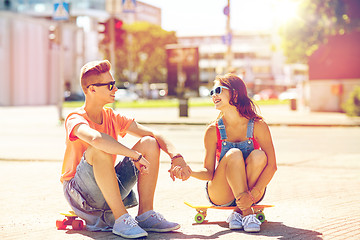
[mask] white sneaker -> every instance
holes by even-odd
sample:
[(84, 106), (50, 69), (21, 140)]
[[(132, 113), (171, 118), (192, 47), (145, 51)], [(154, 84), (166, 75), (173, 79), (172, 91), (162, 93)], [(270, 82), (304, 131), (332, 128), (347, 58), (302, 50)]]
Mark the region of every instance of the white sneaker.
[(245, 232), (259, 232), (260, 230), (260, 228), (261, 222), (257, 219), (255, 214), (249, 214), (251, 215), (244, 216), (243, 219), (243, 227)]
[(243, 218), (241, 214), (237, 212), (233, 211), (229, 217), (228, 218), (226, 222), (230, 223), (229, 224), (229, 228), (233, 230), (239, 229), (243, 229)]
[(127, 213), (119, 217), (115, 222), (112, 232), (115, 234), (120, 236), (124, 238), (137, 238), (144, 237), (148, 236), (147, 232), (138, 226), (137, 221), (132, 218), (128, 213)]

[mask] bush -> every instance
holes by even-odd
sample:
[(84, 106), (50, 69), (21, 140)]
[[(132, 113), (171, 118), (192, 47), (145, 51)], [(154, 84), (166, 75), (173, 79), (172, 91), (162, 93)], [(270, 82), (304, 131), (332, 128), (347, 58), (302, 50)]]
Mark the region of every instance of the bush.
[(350, 96), (348, 100), (342, 105), (342, 107), (346, 114), (350, 116), (360, 116), (360, 86), (357, 86), (350, 94)]

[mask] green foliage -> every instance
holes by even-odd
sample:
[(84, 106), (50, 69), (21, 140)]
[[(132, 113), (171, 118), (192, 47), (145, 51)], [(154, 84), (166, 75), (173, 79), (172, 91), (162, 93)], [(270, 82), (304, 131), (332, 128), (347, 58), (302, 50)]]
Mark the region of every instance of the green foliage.
[(322, 44), (326, 42), (329, 36), (339, 34), (344, 34), (356, 27), (356, 21), (352, 21), (347, 14), (349, 6), (345, 4), (345, 1), (341, 0), (304, 0), (299, 3), (298, 16), (285, 24), (280, 30), (280, 34), (282, 37), (282, 47), (289, 63), (307, 63), (308, 57)]
[[(122, 47), (116, 47), (115, 52), (116, 63), (115, 70), (115, 79), (121, 82), (132, 82), (129, 78), (131, 72), (136, 72), (137, 76), (132, 75), (134, 80), (138, 83), (147, 82), (151, 83), (164, 82), (166, 81), (166, 52), (165, 45), (175, 43), (178, 41), (174, 32), (169, 32), (164, 30), (159, 26), (145, 22), (136, 22), (132, 24), (124, 24), (123, 28), (125, 32), (126, 38), (125, 42)], [(109, 59), (110, 53), (105, 47), (103, 51), (105, 58)]]
[(349, 99), (344, 103), (342, 107), (346, 114), (350, 116), (360, 116), (360, 86), (357, 86), (350, 94)]

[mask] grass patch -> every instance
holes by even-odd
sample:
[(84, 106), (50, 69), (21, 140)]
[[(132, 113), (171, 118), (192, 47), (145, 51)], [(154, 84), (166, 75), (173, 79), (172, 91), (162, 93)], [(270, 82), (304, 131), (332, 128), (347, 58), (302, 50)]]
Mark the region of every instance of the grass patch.
[[(178, 107), (179, 103), (178, 99), (162, 99), (158, 100), (142, 100), (131, 102), (116, 102), (115, 105), (116, 108), (159, 108)], [(200, 107), (213, 106), (211, 98), (191, 98), (188, 103), (189, 107)], [(255, 101), (256, 104), (260, 106), (263, 105), (270, 105), (289, 104), (289, 100), (280, 100), (273, 99), (264, 101), (266, 100)], [(69, 108), (76, 108), (80, 107), (85, 103), (81, 102), (64, 102), (62, 107)], [(110, 108), (113, 104), (109, 104)]]

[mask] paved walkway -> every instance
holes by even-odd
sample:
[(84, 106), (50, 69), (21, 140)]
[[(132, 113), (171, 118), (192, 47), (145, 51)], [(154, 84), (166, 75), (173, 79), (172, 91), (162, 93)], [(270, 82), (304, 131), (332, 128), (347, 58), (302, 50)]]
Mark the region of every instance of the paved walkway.
[[(159, 179), (155, 200), (155, 208), (170, 220), (179, 222), (182, 226), (177, 232), (163, 234), (151, 233), (147, 239), (360, 239), (360, 210), (359, 206), (360, 194), (357, 190), (360, 183), (359, 173), (360, 167), (360, 131), (358, 118), (352, 119), (340, 113), (313, 113), (306, 111), (291, 111), (285, 106), (264, 106), (261, 112), (271, 127), (277, 154), (279, 168), (268, 189), (264, 204), (275, 204), (274, 208), (266, 209), (265, 214), (269, 222), (262, 224), (262, 232), (255, 234), (248, 234), (241, 231), (230, 231), (225, 221), (230, 212), (221, 210), (209, 210), (206, 224), (194, 224), (195, 211), (183, 204), (183, 201), (198, 203), (207, 203), (204, 193), (204, 182), (192, 178), (185, 182), (178, 181), (172, 182), (167, 173), (169, 165), (168, 159), (162, 155)], [(0, 218), (0, 239), (122, 239), (109, 233), (67, 230), (58, 232), (55, 227), (55, 220), (60, 217), (59, 212), (70, 209), (63, 196), (59, 177), (64, 147), (64, 126), (57, 121), (58, 117), (56, 107), (20, 108), (0, 108), (0, 197), (1, 201), (0, 210), (2, 214)], [(201, 167), (203, 151), (202, 139), (205, 125), (216, 117), (217, 111), (212, 108), (190, 108), (188, 118), (178, 118), (178, 109), (119, 109), (126, 114), (131, 114), (140, 122), (161, 129), (186, 155), (193, 169)], [(136, 208), (129, 210), (132, 215), (136, 216)], [(71, 109), (64, 109), (65, 115)]]

